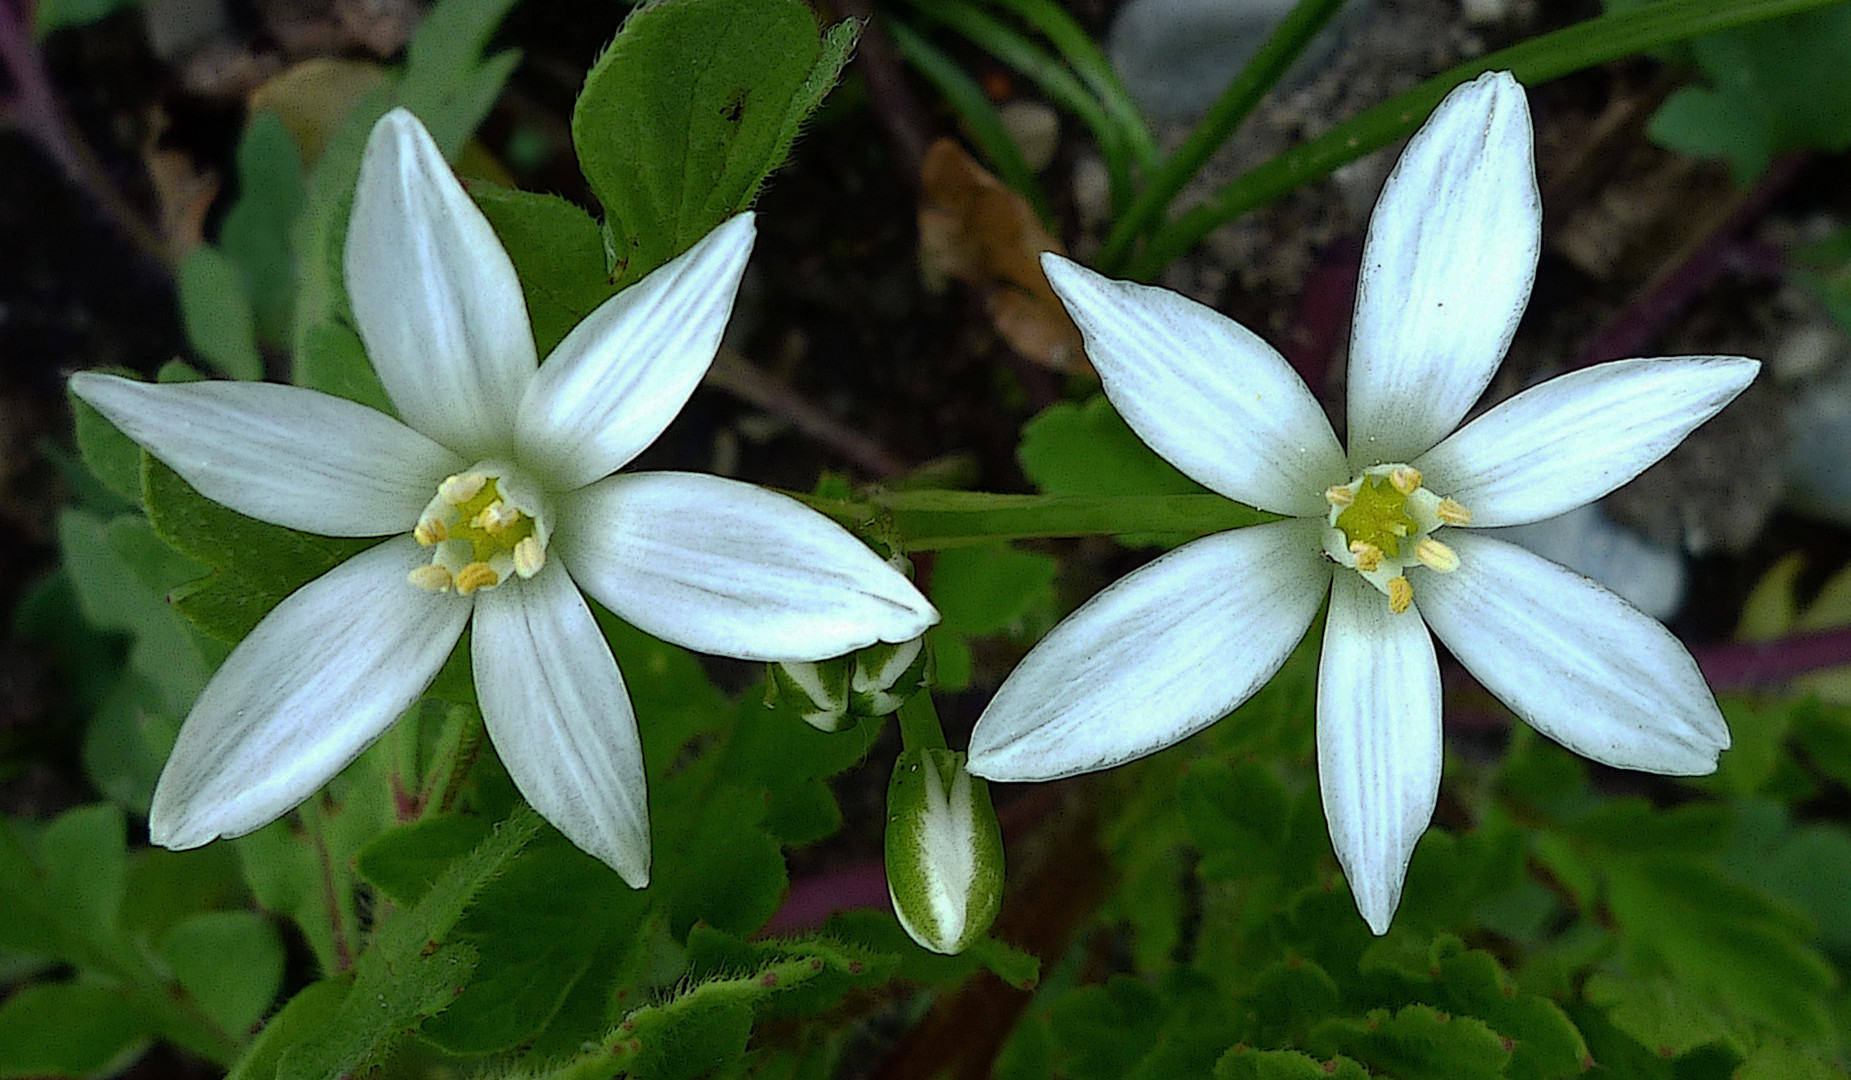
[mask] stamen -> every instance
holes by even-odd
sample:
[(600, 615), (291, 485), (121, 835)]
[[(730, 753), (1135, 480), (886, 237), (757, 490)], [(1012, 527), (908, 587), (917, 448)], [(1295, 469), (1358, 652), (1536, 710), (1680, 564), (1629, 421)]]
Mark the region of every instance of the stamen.
[(1324, 496), (1329, 504), (1340, 509), (1349, 507), (1354, 500), (1354, 493), (1348, 485), (1332, 485), (1326, 489)]
[(1404, 614), (1410, 608), (1413, 597), (1413, 589), (1405, 576), (1397, 576), (1388, 581), (1388, 597), (1391, 614)]
[(1456, 570), (1460, 563), (1457, 553), (1449, 546), (1431, 538), (1425, 538), (1416, 546), (1415, 555), (1421, 564), (1437, 572), (1450, 573)]
[(487, 483), (488, 477), (481, 473), (470, 473), (450, 476), (443, 481), (438, 490), (440, 496), (449, 503), (459, 506), (475, 497)]
[(1365, 541), (1358, 540), (1351, 543), (1348, 549), (1350, 553), (1356, 560), (1356, 569), (1365, 573), (1375, 572), (1378, 568), (1383, 555), (1380, 548)]
[(1452, 498), (1447, 496), (1441, 500), (1436, 511), (1437, 515), (1443, 523), (1452, 526), (1460, 526), (1469, 525), (1473, 518), (1472, 512), (1467, 508)]
[(477, 562), (468, 563), (455, 576), (455, 588), (460, 595), (467, 595), (481, 588), (492, 587), (499, 583), (499, 574), (485, 562)]
[(520, 541), (513, 550), (514, 570), (523, 579), (529, 579), (539, 572), (544, 563), (544, 550), (537, 537), (529, 536)]
[(414, 531), (414, 537), (421, 546), (429, 547), (448, 539), (448, 531), (443, 521), (438, 518), (432, 517), (420, 520)]
[(473, 524), (492, 535), (501, 532), (518, 521), (521, 516), (520, 512), (508, 506), (505, 502), (498, 500), (486, 507), (478, 514)]
[(432, 592), (446, 592), (452, 587), (452, 578), (450, 572), (443, 566), (436, 564), (424, 564), (409, 571), (408, 580), (413, 586)]
[(1403, 495), (1411, 495), (1421, 487), (1423, 482), (1422, 474), (1417, 470), (1409, 466), (1401, 466), (1390, 471), (1388, 478), (1392, 486)]

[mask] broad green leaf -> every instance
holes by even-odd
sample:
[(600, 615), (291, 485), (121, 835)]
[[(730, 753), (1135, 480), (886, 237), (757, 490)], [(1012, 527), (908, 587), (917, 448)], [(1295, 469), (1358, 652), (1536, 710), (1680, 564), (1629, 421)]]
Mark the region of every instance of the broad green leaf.
[(296, 287), (296, 269), (290, 235), (305, 198), (305, 177), (301, 154), (278, 114), (267, 109), (252, 113), (237, 150), (238, 199), (227, 212), (220, 233), (220, 250), (238, 267), (253, 315), (257, 337), (265, 343), (282, 348), (291, 342), (291, 319)]
[(1608, 901), (1624, 940), (1647, 972), (1661, 965), (1693, 993), (1725, 1003), (1735, 1012), (1797, 1038), (1813, 1040), (1825, 1038), (1832, 1025), (1821, 998), (1836, 980), (1830, 966), (1804, 943), (1810, 935), (1803, 921), (1758, 890), (1735, 884), (1707, 865), (1673, 857), (1647, 858), (1633, 856), (1602, 861), (1608, 880)]
[(1312, 1044), (1321, 1055), (1330, 1050), (1355, 1059), (1365, 1067), (1407, 1080), (1495, 1080), (1504, 1076), (1512, 1055), (1503, 1036), (1476, 1018), (1451, 1016), (1426, 1004), (1410, 1004), (1395, 1011), (1371, 1010), (1366, 1019), (1327, 1020), (1314, 1034)]
[(1043, 629), (1052, 622), (1054, 599), (1052, 584), (1059, 567), (1049, 556), (1019, 551), (1003, 543), (946, 549), (938, 554), (931, 581), (931, 597), (944, 619), (927, 633), (937, 661), (936, 684), (947, 691), (965, 690), (970, 684), (973, 668), (967, 639), (1008, 631), (1017, 635), (1031, 628)]
[(686, 831), (679, 835), (658, 833), (662, 841), (656, 849), (652, 883), (669, 913), (671, 930), (678, 938), (697, 922), (704, 922), (720, 930), (742, 936), (760, 928), (775, 912), (788, 885), (788, 873), (779, 843), (762, 825), (768, 809), (761, 789), (729, 786), (702, 793), (692, 806), (665, 798), (657, 801), (663, 811), (660, 821), (687, 821)]
[(581, 979), (592, 978), (609, 988), (624, 972), (591, 969), (607, 941), (626, 941), (636, 935), (647, 907), (645, 894), (631, 889), (608, 867), (577, 849), (550, 829), (507, 865), (504, 875), (487, 886), (457, 928), (454, 939), (472, 946), (479, 956), (473, 979), (449, 1008), (423, 1025), (422, 1036), (453, 1054), (472, 1055), (512, 1049), (545, 1028)]
[(1685, 87), (1668, 99), (1651, 121), (1650, 134), (1660, 144), (1687, 154), (1727, 158), (1738, 182), (1747, 183), (1765, 171), (1775, 155), (1800, 149), (1842, 150), (1851, 145), (1851, 90), (1842, 77), (1842, 60), (1851, 45), (1851, 7), (1837, 5), (1743, 27), (1695, 40), (1689, 46), (1710, 85)]
[(180, 264), (176, 282), (184, 330), (195, 352), (219, 372), (234, 379), (252, 380), (262, 378), (263, 364), (256, 345), (256, 327), (250, 299), (238, 267), (221, 250), (204, 243), (190, 251)]
[(162, 945), (162, 954), (175, 979), (190, 993), (208, 1019), (228, 1033), (241, 1039), (269, 1009), (281, 988), (284, 971), (284, 948), (274, 926), (259, 915), (245, 911), (221, 911), (197, 915), (175, 926)]
[[(1096, 395), (1083, 405), (1067, 402), (1057, 403), (1027, 422), (1017, 453), (1026, 474), (1042, 492), (1059, 495), (1172, 495), (1205, 493), (1205, 489), (1148, 448), (1125, 423), (1103, 395)], [(1134, 533), (1116, 538), (1130, 546), (1173, 546), (1192, 538), (1181, 535)]]
[(363, 926), (354, 860), (359, 851), (396, 820), (390, 746), (383, 741), (364, 753), (290, 816), (230, 842), (237, 852), (245, 881), (261, 909), (289, 916), (298, 926), (316, 958), (321, 974), (347, 969)]
[(67, 390), (67, 396), (73, 412), (77, 442), (84, 464), (105, 487), (132, 506), (139, 506), (141, 497), (140, 465), (141, 449), (89, 404)]
[(1276, 962), (1260, 973), (1246, 997), (1252, 1010), (1252, 1018), (1245, 1034), (1249, 1041), (1262, 1045), (1287, 1045), (1302, 1044), (1316, 1024), (1339, 1013), (1342, 993), (1335, 981), (1317, 964), (1295, 958)]
[(315, 536), (252, 519), (204, 498), (166, 465), (148, 456), (144, 476), (144, 497), (153, 531), (174, 548), (210, 568), (210, 573), (173, 591), (173, 606), (206, 632), (226, 643), (241, 640), (269, 610), (297, 589), (377, 541)]
[(309, 326), (297, 336), (294, 373), (295, 382), (300, 385), (352, 400), (391, 415), (395, 413), (356, 332), (345, 324), (328, 321)]
[(1742, 806), (1738, 819), (1735, 841), (1724, 863), (1738, 881), (1761, 887), (1808, 915), (1815, 927), (1815, 940), (1838, 964), (1842, 973), (1851, 962), (1851, 906), (1845, 899), (1851, 896), (1851, 831), (1839, 823), (1821, 822), (1793, 825), (1780, 803), (1747, 803)]
[(97, 705), (84, 732), (82, 758), (86, 774), (99, 791), (114, 802), (137, 813), (146, 813), (159, 776), (180, 728), (180, 714), (171, 711), (168, 696), (143, 672), (132, 669), (122, 670), (104, 698)]
[(477, 956), (468, 944), (441, 944), (482, 889), (502, 874), (540, 829), (540, 818), (524, 808), (499, 826), (467, 855), (451, 863), (416, 905), (384, 920), (354, 966), (352, 984), (344, 999), (323, 1022), (304, 1031), (300, 1040), (279, 1052), (278, 1080), (314, 1080), (357, 1072), (373, 1063), (411, 1028), (449, 1007), (468, 984)]
[(724, 220), (748, 208), (767, 175), (784, 161), (801, 124), (833, 85), (857, 35), (853, 23), (839, 24), (824, 38), (802, 0), (677, 0), (637, 8), (593, 65), (574, 110), (572, 128), (580, 165), (604, 210), (610, 279), (622, 288), (682, 252)]
[[(204, 685), (218, 657), (208, 657), (205, 646), (178, 614), (145, 581), (149, 575), (171, 571), (172, 551), (151, 566), (136, 566), (121, 553), (130, 548), (151, 554), (164, 548), (139, 515), (124, 516), (107, 525), (94, 515), (70, 509), (59, 516), (59, 546), (85, 620), (102, 629), (130, 634), (129, 665), (157, 688), (159, 707), (173, 716), (183, 715)], [(170, 588), (197, 574), (184, 572), (168, 583)], [(152, 546), (139, 542), (152, 539)]]
[(573, 327), (614, 293), (606, 272), (603, 240), (597, 221), (576, 205), (556, 196), (515, 190), (484, 183), (470, 184), (470, 194), (490, 222), (514, 265), (523, 290), (539, 356), (544, 359)]
[(143, 996), (134, 991), (92, 983), (68, 982), (27, 986), (0, 1003), (0, 1078), (85, 1077), (117, 1071), (138, 1056), (156, 1030), (156, 1021)]
[(211, 844), (201, 848), (180, 852), (154, 847), (136, 849), (130, 857), (125, 885), (121, 925), (128, 933), (147, 943), (161, 943), (178, 924), (195, 916), (248, 904), (235, 850), (229, 844)]
[(1175, 969), (1155, 987), (1127, 976), (1114, 976), (1103, 986), (1084, 987), (1062, 997), (1054, 1006), (1050, 1024), (1065, 1058), (1065, 1074), (1077, 1080), (1162, 1080), (1169, 1077), (1210, 1075), (1216, 1062), (1237, 1039), (1229, 1006), (1211, 979), (1190, 969)]
[(227, 1080), (277, 1080), (279, 1062), (284, 1053), (303, 1041), (307, 1035), (332, 1023), (348, 995), (350, 983), (344, 976), (316, 981), (303, 988), (274, 1015), (230, 1071)]
[(1608, 1018), (1616, 1027), (1661, 1057), (1674, 1057), (1731, 1034), (1733, 1024), (1711, 1003), (1670, 980), (1633, 978), (1597, 972), (1589, 977), (1583, 993), (1589, 1003), (1606, 1009)]
[(1494, 957), (1486, 952), (1466, 949), (1458, 939), (1445, 934), (1434, 943), (1427, 959), (1431, 978), (1415, 980), (1410, 987), (1412, 998), (1439, 1007), (1455, 1017), (1474, 1016), (1511, 1041), (1511, 1059), (1504, 1073), (1513, 1080), (1564, 1080), (1583, 1072), (1589, 1048), (1569, 1017), (1555, 1002), (1539, 995), (1520, 992)]
[(1214, 1080), (1368, 1080), (1369, 1074), (1356, 1062), (1340, 1056), (1325, 1062), (1296, 1050), (1258, 1050), (1242, 1045), (1230, 1049), (1215, 1065)]
[[(125, 821), (120, 809), (111, 805), (96, 805), (68, 810), (46, 827), (38, 842), (46, 874), (46, 895), (54, 915), (71, 938), (115, 950), (127, 868)], [(66, 952), (67, 958), (83, 961), (82, 954)]]
[(1760, 1045), (1749, 1053), (1739, 1068), (1733, 1073), (1732, 1080), (1841, 1080), (1846, 1074), (1844, 1069), (1836, 1067), (1821, 1054), (1809, 1053), (1797, 1047), (1776, 1043)]

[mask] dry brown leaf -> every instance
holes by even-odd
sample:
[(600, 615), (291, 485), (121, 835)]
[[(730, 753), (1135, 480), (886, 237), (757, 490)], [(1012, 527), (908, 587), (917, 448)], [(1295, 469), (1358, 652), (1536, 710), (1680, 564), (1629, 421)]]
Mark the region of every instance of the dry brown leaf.
[(954, 140), (940, 139), (928, 149), (921, 171), (922, 197), (918, 216), (921, 269), (928, 279), (956, 278), (979, 290), (997, 333), (1022, 356), (1056, 370), (1069, 373), (1089, 371), (1080, 336), (1039, 267), (1041, 252), (1066, 253), (1061, 243), (1044, 229), (1028, 202), (987, 171)]
[(165, 245), (169, 259), (174, 266), (191, 250), (204, 242), (205, 219), (220, 188), (220, 178), (214, 173), (197, 169), (195, 160), (183, 151), (162, 147), (160, 141), (168, 125), (166, 114), (156, 105), (149, 117), (148, 134), (142, 146), (142, 156), (158, 206), (158, 228), (160, 241)]
[(327, 140), (333, 136), (355, 104), (374, 89), (386, 77), (384, 67), (374, 62), (331, 58), (317, 58), (294, 64), (263, 84), (250, 98), (249, 106), (252, 113), (267, 109), (275, 112), (311, 167), (318, 160)]

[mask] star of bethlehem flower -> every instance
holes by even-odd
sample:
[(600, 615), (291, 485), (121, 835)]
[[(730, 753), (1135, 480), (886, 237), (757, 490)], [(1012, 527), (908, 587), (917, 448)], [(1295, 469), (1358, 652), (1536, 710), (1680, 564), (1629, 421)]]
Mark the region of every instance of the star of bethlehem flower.
[(253, 831), (292, 809), (361, 753), (426, 689), (472, 619), (471, 660), (488, 736), (525, 799), (569, 838), (639, 888), (648, 881), (650, 855), (643, 763), (628, 692), (580, 589), (635, 626), (688, 649), (759, 661), (813, 660), (920, 635), (938, 614), (910, 583), (847, 532), (792, 499), (720, 477), (667, 472), (612, 475), (659, 436), (690, 396), (714, 357), (755, 236), (751, 214), (731, 218), (674, 260), (593, 311), (539, 364), (520, 285), (508, 256), (418, 120), (396, 109), (377, 123), (363, 156), (345, 250), (345, 278), (357, 328), (400, 420), (340, 398), (288, 385), (216, 382), (156, 386), (93, 373), (73, 376), (73, 390), (209, 498), (266, 522), (324, 535), (389, 538), (309, 583), (278, 605), (227, 658), (189, 714), (154, 792), (149, 827), (153, 841), (178, 850)]
[(1413, 138), (1387, 182), (1369, 226), (1354, 318), (1348, 385), (1349, 448), (1346, 455), (1318, 403), (1280, 355), (1243, 326), (1168, 291), (1104, 278), (1057, 256), (1042, 257), (1049, 279), (1081, 330), (1108, 397), (1147, 445), (1212, 491), (1288, 519), (1206, 537), (1180, 547), (1107, 588), (1053, 630), (1006, 680), (973, 731), (969, 771), (994, 780), (1047, 780), (1110, 767), (1173, 745), (1233, 710), (1273, 676), (1329, 598), (1317, 689), (1316, 745), (1322, 799), (1334, 847), (1363, 918), (1378, 935), (1389, 927), (1414, 845), (1431, 818), (1441, 771), (1441, 690), (1431, 630), (1482, 684), (1537, 730), (1578, 753), (1610, 765), (1676, 775), (1709, 773), (1731, 736), (1691, 656), (1663, 627), (1587, 579), (1476, 529), (1544, 520), (1601, 497), (1654, 463), (1751, 383), (1759, 364), (1735, 356), (1624, 360), (1566, 374), (1520, 393), (1454, 432), (1493, 377), (1529, 297), (1540, 245), (1540, 210), (1526, 97), (1508, 73), (1492, 73), (1452, 92)]

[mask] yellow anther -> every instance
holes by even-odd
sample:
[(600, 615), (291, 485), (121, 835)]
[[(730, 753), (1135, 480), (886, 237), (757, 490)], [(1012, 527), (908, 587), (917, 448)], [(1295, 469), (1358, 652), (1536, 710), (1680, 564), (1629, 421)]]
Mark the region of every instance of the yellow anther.
[(408, 581), (414, 586), (432, 592), (444, 592), (452, 587), (452, 577), (447, 569), (438, 564), (424, 564), (409, 572)]
[(1329, 504), (1340, 509), (1349, 507), (1354, 500), (1354, 493), (1349, 485), (1332, 485), (1326, 489), (1324, 495)]
[(499, 575), (486, 562), (471, 562), (455, 575), (455, 588), (460, 595), (467, 595), (481, 588), (492, 587), (499, 583)]
[(1356, 569), (1365, 573), (1373, 572), (1378, 569), (1383, 553), (1380, 548), (1365, 541), (1352, 541), (1348, 549), (1356, 562)]
[(450, 504), (460, 506), (476, 496), (487, 482), (488, 477), (480, 473), (469, 473), (450, 476), (443, 481), (438, 490), (439, 495)]
[(531, 579), (544, 565), (544, 549), (537, 537), (529, 536), (520, 541), (515, 547), (512, 554), (516, 574), (523, 579)]
[(486, 507), (477, 515), (473, 523), (477, 527), (492, 535), (500, 532), (519, 521), (522, 515), (503, 501), (497, 500)]
[(1437, 515), (1444, 524), (1452, 526), (1462, 526), (1470, 524), (1473, 518), (1471, 511), (1451, 497), (1441, 499), (1436, 511)]
[(1402, 466), (1391, 470), (1388, 477), (1392, 486), (1403, 495), (1411, 495), (1422, 487), (1423, 479), (1422, 474), (1417, 470), (1409, 466)]
[(419, 521), (414, 531), (414, 537), (421, 546), (429, 547), (448, 539), (448, 531), (443, 521), (434, 517)]
[(1413, 589), (1405, 576), (1397, 576), (1388, 581), (1388, 597), (1391, 613), (1398, 614), (1404, 613), (1410, 608), (1413, 597)]
[(1449, 546), (1430, 537), (1420, 541), (1415, 550), (1415, 555), (1419, 562), (1428, 568), (1441, 573), (1450, 573), (1457, 569), (1460, 563), (1457, 553)]

